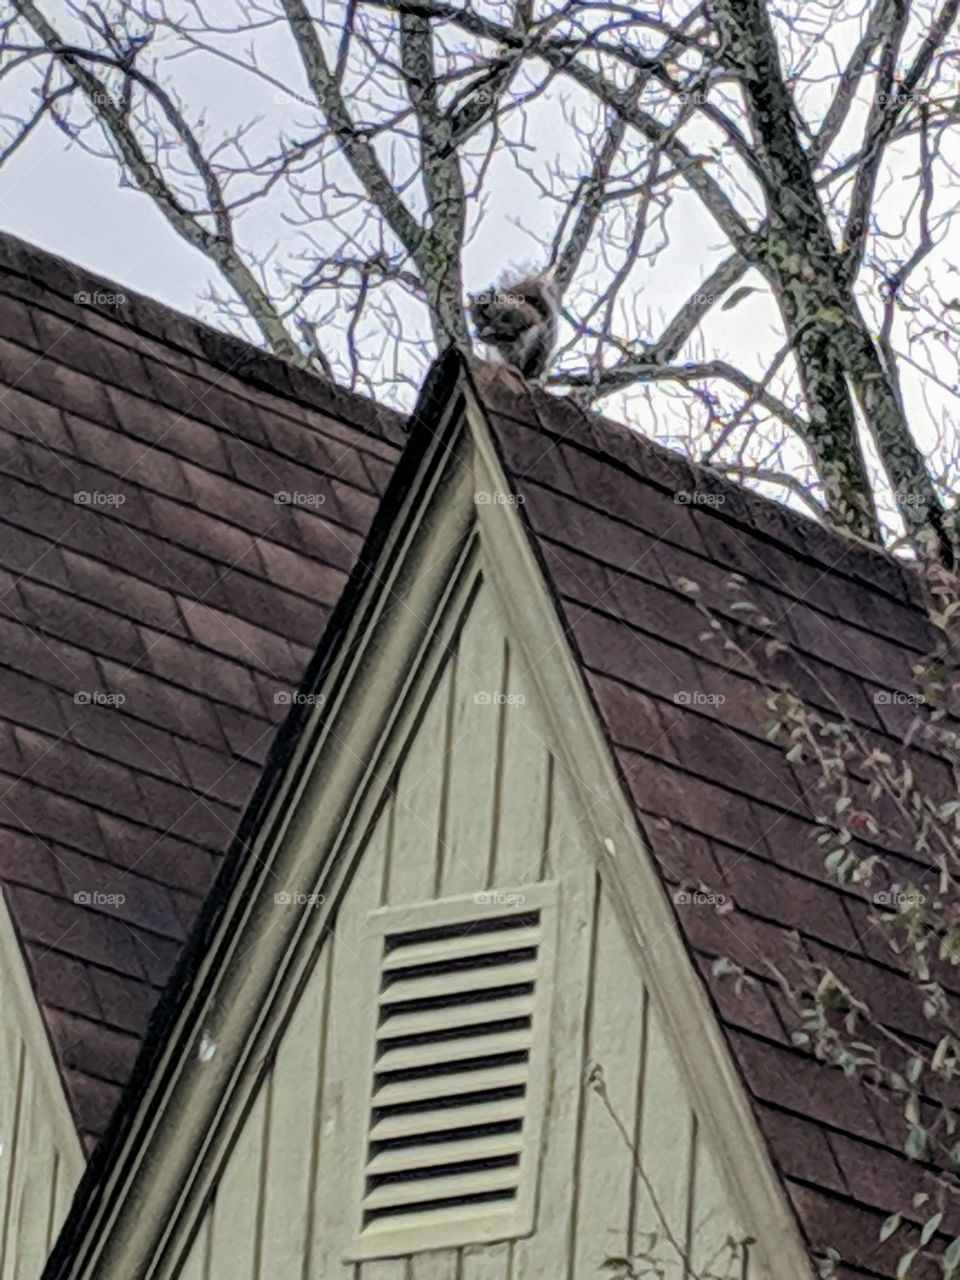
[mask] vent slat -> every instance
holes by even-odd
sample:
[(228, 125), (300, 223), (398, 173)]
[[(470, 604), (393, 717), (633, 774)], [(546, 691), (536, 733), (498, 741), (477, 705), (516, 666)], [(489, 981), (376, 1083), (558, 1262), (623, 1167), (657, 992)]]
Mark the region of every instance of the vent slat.
[(460, 1174), (449, 1174), (434, 1178), (420, 1178), (406, 1182), (390, 1182), (376, 1188), (365, 1196), (362, 1207), (365, 1213), (394, 1206), (407, 1206), (414, 1203), (439, 1202), (480, 1193), (515, 1190), (518, 1179), (518, 1171), (516, 1165)]
[(396, 949), (385, 957), (382, 967), (384, 974), (415, 965), (439, 963), (446, 961), (467, 959), (489, 955), (493, 953), (535, 948), (539, 943), (540, 930), (536, 928), (526, 928), (496, 933), (472, 933), (462, 936), (431, 941)]
[(452, 1221), (469, 1229), (471, 1222), (487, 1222), (492, 1214), (503, 1213), (505, 1220), (512, 1211), (513, 1197), (506, 1192), (501, 1200), (444, 1206), (421, 1206), (414, 1210), (373, 1218), (364, 1229), (364, 1238), (376, 1241), (377, 1235), (416, 1228), (418, 1240), (424, 1233), (428, 1238), (431, 1231), (441, 1230)]
[(447, 1096), (461, 1094), (467, 1103), (471, 1094), (484, 1090), (492, 1090), (526, 1084), (529, 1066), (524, 1062), (485, 1069), (422, 1077), (384, 1084), (376, 1090), (373, 1100), (374, 1107), (394, 1106), (440, 1095)]
[(390, 1005), (440, 997), (457, 996), (478, 990), (503, 988), (525, 984), (532, 984), (536, 976), (537, 966), (535, 961), (527, 961), (409, 979), (400, 979), (383, 991), (380, 998), (381, 1005), (387, 1009)]
[(461, 1005), (452, 1009), (443, 1007), (392, 1013), (379, 1029), (378, 1036), (381, 1043), (385, 1043), (391, 1038), (434, 1032), (448, 1033), (457, 1026), (467, 1030), (499, 1021), (532, 1017), (534, 1001), (532, 993)]
[(521, 1097), (494, 1101), (475, 1106), (466, 1106), (456, 1109), (444, 1108), (397, 1114), (385, 1117), (374, 1123), (370, 1134), (372, 1142), (420, 1134), (449, 1132), (453, 1138), (457, 1129), (512, 1120), (522, 1119), (525, 1108), (525, 1099)]
[(414, 1170), (470, 1160), (489, 1159), (512, 1155), (519, 1155), (522, 1147), (522, 1134), (517, 1131), (411, 1147), (392, 1147), (381, 1151), (370, 1160), (367, 1167), (367, 1176), (374, 1177), (409, 1169)]
[[(492, 917), (482, 912), (475, 917), (384, 935), (380, 972), (379, 1010), (362, 1204), (362, 1237), (417, 1227), (426, 1231), (455, 1222), (469, 1230), (472, 1220), (482, 1218), (487, 1226), (516, 1205), (524, 1154), (536, 990), (541, 960), (541, 912), (528, 910)], [(425, 908), (412, 917), (424, 920)]]
[(529, 1029), (501, 1032), (494, 1030), (485, 1033), (481, 1028), (476, 1035), (439, 1041), (427, 1041), (399, 1048), (386, 1047), (377, 1057), (376, 1070), (378, 1074), (399, 1070), (409, 1070), (451, 1063), (484, 1055), (501, 1055), (529, 1051), (532, 1043), (532, 1035)]

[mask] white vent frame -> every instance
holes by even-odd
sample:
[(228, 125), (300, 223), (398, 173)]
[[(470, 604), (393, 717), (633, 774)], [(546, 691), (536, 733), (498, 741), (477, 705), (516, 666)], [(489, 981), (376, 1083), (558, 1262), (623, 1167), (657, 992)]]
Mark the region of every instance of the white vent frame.
[[(547, 1099), (559, 912), (559, 885), (553, 882), (507, 889), (498, 889), (406, 907), (384, 908), (370, 913), (364, 938), (364, 959), (370, 961), (373, 978), (361, 1063), (365, 1082), (351, 1212), (354, 1226), (346, 1260), (359, 1261), (397, 1256), (432, 1249), (491, 1243), (527, 1236), (534, 1230), (545, 1107)], [(533, 971), (533, 991), (528, 997), (530, 1021), (522, 1095), (509, 1110), (522, 1113), (519, 1140), (504, 1146), (501, 1153), (519, 1154), (514, 1176), (503, 1170), (503, 1179), (516, 1185), (511, 1198), (489, 1204), (466, 1204), (438, 1214), (390, 1214), (364, 1222), (371, 1207), (367, 1184), (376, 1095), (383, 1096), (384, 1087), (376, 1088), (375, 1072), (380, 1053), (382, 1018), (380, 1009), (387, 937), (453, 927), (474, 920), (480, 923), (535, 914), (539, 915), (535, 958), (515, 970)], [(478, 939), (510, 936), (488, 928), (477, 932)], [(511, 1078), (516, 1081), (517, 1066), (513, 1065)], [(450, 1115), (461, 1108), (450, 1107)]]

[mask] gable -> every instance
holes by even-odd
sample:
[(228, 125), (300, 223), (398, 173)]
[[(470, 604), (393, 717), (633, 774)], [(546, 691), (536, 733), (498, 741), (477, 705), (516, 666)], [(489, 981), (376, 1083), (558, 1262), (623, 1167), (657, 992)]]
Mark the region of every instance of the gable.
[[(285, 873), (261, 843), (250, 866), (261, 878), (233, 900), (248, 902), (247, 935), (233, 931), (247, 961), (232, 990), (208, 1001), (210, 1028), (187, 1049), (204, 1064), (183, 1067), (183, 1121), (205, 1137), (162, 1239), (151, 1244), (152, 1276), (237, 1274), (238, 1258), (251, 1275), (289, 1274), (298, 1259), (304, 1275), (522, 1277), (589, 1276), (608, 1256), (641, 1250), (654, 1234), (668, 1277), (683, 1275), (683, 1256), (712, 1257), (727, 1239), (762, 1235), (768, 1252), (797, 1248), (778, 1225), (753, 1230), (728, 1179), (742, 1153), (716, 1148), (727, 1117), (710, 1114), (710, 1089), (688, 1087), (690, 1059), (705, 1055), (701, 1036), (678, 1048), (675, 1016), (638, 964), (634, 937), (624, 928), (618, 878), (598, 871), (598, 823), (621, 857), (628, 839), (613, 771), (591, 762), (594, 729), (568, 696), (549, 697), (567, 660), (552, 623), (517, 567), (517, 552), (505, 533), (516, 513), (476, 497), (501, 491), (487, 459), (463, 438), (449, 447), (451, 475), (436, 467), (423, 482), (435, 498), (412, 531), (396, 516), (396, 562), (379, 560), (326, 680), (315, 717), (328, 745), (302, 727), (282, 811)], [(403, 924), (371, 930), (384, 912), (400, 912), (421, 932), (434, 911), (433, 941), (449, 938), (451, 919), (505, 917), (524, 908), (556, 902), (556, 920), (537, 942), (541, 1004), (532, 1014), (537, 1067), (524, 1076), (517, 1188), (533, 1211), (498, 1226), (463, 1195), (440, 1231), (430, 1211), (379, 1250), (363, 1229), (364, 1167), (370, 1155), (372, 1069), (385, 934), (403, 935)], [(183, 1158), (165, 1137), (154, 1182), (143, 1183), (114, 1219), (97, 1275), (113, 1275), (110, 1259), (137, 1260), (130, 1246), (145, 1216), (164, 1220), (164, 1161)], [(250, 1020), (261, 990), (256, 940), (298, 928), (303, 967), (272, 979), (270, 1004)], [(652, 899), (641, 928), (658, 947), (645, 964), (671, 966), (676, 954), (660, 936), (673, 922)], [(770, 1275), (751, 1247), (737, 1265), (746, 1278)], [(775, 1192), (768, 1169), (766, 1190), (748, 1209), (756, 1215)], [(365, 712), (350, 701), (358, 677), (366, 693)], [(584, 1085), (590, 1069), (606, 1093)], [(715, 1088), (722, 1109), (731, 1083)], [(227, 1062), (239, 1063), (227, 1089)], [(336, 776), (355, 780), (341, 794)]]
[[(573, 799), (576, 788), (552, 746), (521, 647), (516, 644), (491, 585), (480, 580), (451, 653), (437, 674), (341, 910), (209, 1197), (181, 1273), (188, 1277), (285, 1276), (301, 1265), (308, 1276), (539, 1277), (600, 1275), (604, 1258), (642, 1248), (649, 1233), (656, 1233), (670, 1280), (684, 1272), (665, 1234), (671, 1235), (698, 1265), (723, 1254), (725, 1237), (743, 1238), (699, 1122), (679, 1081), (683, 1069), (667, 1045), (662, 1020), (638, 976), (608, 894), (601, 885)], [(555, 901), (557, 920), (541, 940), (541, 971), (553, 971), (551, 998), (535, 1012), (546, 1024), (539, 1098), (531, 1087), (519, 1103), (543, 1110), (535, 1168), (519, 1170), (533, 1202), (530, 1222), (511, 1234), (485, 1221), (479, 1205), (409, 1216), (407, 1245), (402, 1231), (365, 1240), (359, 1228), (371, 1091), (380, 949), (371, 949), (371, 929), (441, 928), (454, 916), (473, 919), (480, 930), (516, 911), (526, 916)], [(590, 1067), (601, 1067), (615, 1120), (596, 1091), (583, 1086)], [(643, 1173), (639, 1175), (617, 1123), (638, 1143)], [(451, 1220), (462, 1228), (460, 1246), (439, 1245)], [(759, 1279), (764, 1273), (748, 1257), (738, 1275)], [(426, 1196), (458, 1193), (455, 1176)], [(468, 1141), (458, 1157), (469, 1160)]]

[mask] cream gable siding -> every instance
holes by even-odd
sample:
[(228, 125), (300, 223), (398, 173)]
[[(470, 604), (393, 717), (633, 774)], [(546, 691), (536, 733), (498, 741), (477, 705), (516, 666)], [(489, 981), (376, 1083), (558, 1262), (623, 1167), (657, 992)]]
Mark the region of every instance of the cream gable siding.
[(5, 902), (0, 894), (0, 1280), (37, 1280), (85, 1165), (80, 1146)]
[[(680, 1065), (668, 1050), (660, 1015), (642, 984), (571, 798), (577, 792), (554, 753), (524, 662), (489, 582), (475, 593), (453, 653), (441, 667), (388, 799), (366, 846), (335, 926), (310, 975), (176, 1274), (187, 1280), (570, 1280), (599, 1276), (605, 1256), (630, 1253), (655, 1231), (669, 1280), (686, 1275), (668, 1234), (700, 1268), (710, 1262), (733, 1280), (769, 1280), (750, 1259), (728, 1272), (722, 1267), (724, 1238), (743, 1236), (683, 1086)], [(363, 1142), (370, 1083), (363, 1070), (368, 1048), (357, 1043), (374, 992), (361, 988), (369, 970), (360, 943), (371, 910), (468, 894), (518, 891), (543, 880), (558, 883), (560, 910), (549, 1033), (549, 1060), (534, 1232), (524, 1238), (371, 1261), (346, 1261), (354, 1238), (357, 1144)], [(599, 1096), (583, 1084), (592, 1063), (602, 1068), (611, 1107), (641, 1153), (642, 1176), (634, 1169), (632, 1154)]]

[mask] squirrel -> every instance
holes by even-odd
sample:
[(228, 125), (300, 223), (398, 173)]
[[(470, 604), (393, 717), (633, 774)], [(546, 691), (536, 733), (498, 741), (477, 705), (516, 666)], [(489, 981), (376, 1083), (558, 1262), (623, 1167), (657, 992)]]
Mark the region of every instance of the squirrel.
[(554, 281), (546, 274), (534, 274), (469, 297), (470, 307), (478, 338), (496, 351), (502, 361), (528, 378), (539, 378), (545, 373), (556, 346), (560, 308), (560, 294)]

